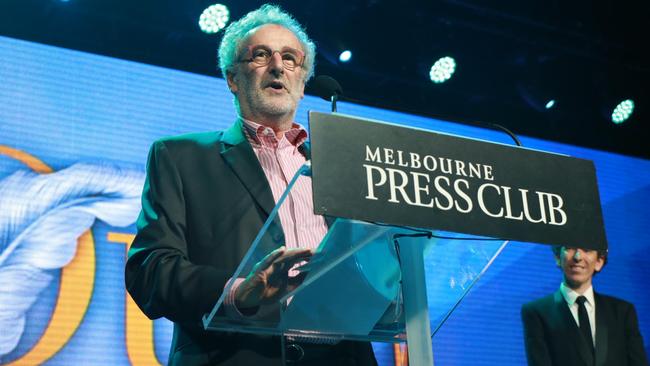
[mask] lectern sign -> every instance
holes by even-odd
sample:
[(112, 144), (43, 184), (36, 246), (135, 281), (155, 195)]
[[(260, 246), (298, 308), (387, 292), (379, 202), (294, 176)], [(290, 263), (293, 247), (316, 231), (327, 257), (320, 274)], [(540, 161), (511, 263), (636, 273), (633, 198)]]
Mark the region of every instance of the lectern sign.
[(404, 225), (522, 241), (603, 249), (607, 248), (594, 166), (591, 161), (511, 146), (343, 116), (310, 112), (314, 201), (316, 213), (396, 225)]

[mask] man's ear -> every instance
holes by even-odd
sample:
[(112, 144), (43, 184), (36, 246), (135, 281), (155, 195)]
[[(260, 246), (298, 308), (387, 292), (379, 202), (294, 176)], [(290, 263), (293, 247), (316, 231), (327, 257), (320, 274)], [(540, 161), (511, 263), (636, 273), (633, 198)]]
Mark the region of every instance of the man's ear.
[(303, 83), (302, 81), (301, 88), (302, 86), (300, 93), (300, 99), (303, 99), (304, 97), (304, 92), (306, 85), (307, 81), (306, 80), (306, 74), (302, 76)]
[(238, 90), (238, 86), (236, 82), (235, 74), (229, 71), (228, 71), (226, 76), (226, 80), (229, 88), (232, 93), (235, 94), (236, 94)]
[(602, 269), (605, 263), (605, 259), (603, 257), (599, 256), (598, 257), (595, 264), (595, 272), (600, 272)]

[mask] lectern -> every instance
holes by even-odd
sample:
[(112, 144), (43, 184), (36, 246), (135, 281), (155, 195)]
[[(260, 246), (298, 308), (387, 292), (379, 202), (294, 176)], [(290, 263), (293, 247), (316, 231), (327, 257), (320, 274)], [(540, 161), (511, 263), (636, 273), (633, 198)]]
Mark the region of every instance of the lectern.
[[(310, 112), (312, 159), (295, 175), (232, 277), (245, 278), (255, 265), (278, 246), (273, 238), (281, 224), (278, 213), (281, 206), (294, 204), (290, 193), (295, 182), (311, 174), (316, 213), (332, 217), (328, 232), (311, 261), (298, 265), (290, 274), (308, 273), (301, 285), (274, 304), (263, 306), (254, 316), (234, 316), (224, 303), (224, 294), (202, 321), (208, 330), (280, 335), (306, 341), (334, 343), (343, 340), (359, 340), (383, 342), (407, 342), (409, 363), (413, 365), (433, 365), (432, 337), (510, 240), (569, 245), (576, 242), (599, 249), (606, 245), (593, 164), (586, 160), (409, 128), (347, 116)], [(223, 293), (229, 293), (232, 280)]]

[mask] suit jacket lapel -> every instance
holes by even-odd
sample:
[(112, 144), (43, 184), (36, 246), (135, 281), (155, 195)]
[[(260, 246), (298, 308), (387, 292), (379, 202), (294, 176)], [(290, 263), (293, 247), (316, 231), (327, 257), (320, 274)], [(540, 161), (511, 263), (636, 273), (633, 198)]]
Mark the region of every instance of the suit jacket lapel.
[(606, 309), (600, 297), (596, 292), (594, 295), (596, 306), (596, 345), (595, 349), (596, 353), (596, 365), (599, 366), (604, 365), (607, 359), (608, 347), (608, 333)]
[(266, 214), (269, 215), (275, 205), (273, 195), (265, 175), (253, 150), (246, 138), (243, 132), (242, 122), (238, 119), (232, 126), (223, 133), (222, 140), (221, 155), (254, 199)]
[(577, 324), (560, 290), (557, 290), (554, 297), (556, 306), (562, 318), (562, 323), (566, 325), (566, 331), (570, 338), (575, 340), (575, 345), (581, 357), (587, 366), (594, 365), (594, 356), (588, 343), (581, 334)]

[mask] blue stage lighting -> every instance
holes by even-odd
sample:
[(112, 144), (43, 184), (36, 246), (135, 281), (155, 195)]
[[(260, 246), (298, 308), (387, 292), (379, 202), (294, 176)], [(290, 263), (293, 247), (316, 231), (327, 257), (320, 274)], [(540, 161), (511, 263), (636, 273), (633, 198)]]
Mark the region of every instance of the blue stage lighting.
[(224, 28), (229, 20), (229, 12), (228, 8), (224, 5), (220, 4), (214, 4), (205, 9), (200, 16), (199, 25), (202, 31), (209, 34), (215, 33)]
[(456, 68), (456, 64), (455, 60), (451, 57), (442, 57), (434, 63), (435, 64), (431, 67), (429, 75), (432, 82), (437, 83), (441, 83), (446, 81), (451, 78)]
[(635, 105), (633, 100), (628, 99), (619, 103), (616, 107), (612, 113), (611, 118), (612, 122), (616, 124), (620, 124), (626, 121), (632, 114), (634, 110)]
[(346, 50), (342, 52), (341, 53), (339, 56), (339, 60), (344, 63), (350, 61), (352, 57), (352, 53), (350, 50)]
[(546, 109), (550, 109), (555, 105), (556, 101), (553, 99), (552, 99), (548, 101), (545, 106)]

